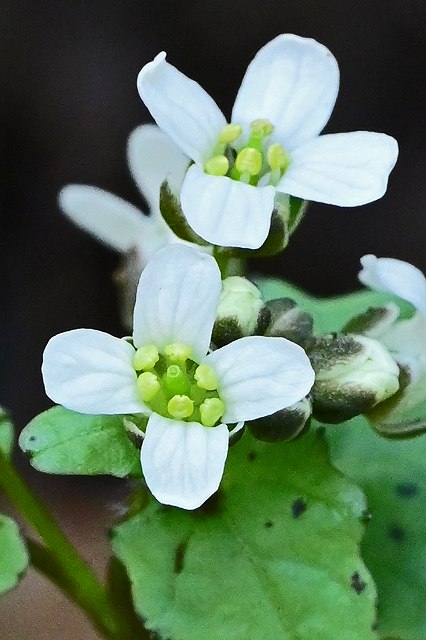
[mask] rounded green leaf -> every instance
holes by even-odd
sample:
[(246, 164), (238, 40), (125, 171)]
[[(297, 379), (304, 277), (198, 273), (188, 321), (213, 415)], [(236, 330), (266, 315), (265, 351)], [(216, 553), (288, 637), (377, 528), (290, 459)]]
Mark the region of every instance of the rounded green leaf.
[(22, 432), (19, 439), (20, 448), (30, 456), (32, 465), (40, 471), (49, 473), (66, 474), (95, 475), (106, 474), (121, 477), (140, 472), (139, 450), (130, 441), (123, 426), (123, 416), (100, 416), (80, 414), (58, 406), (36, 416)]
[(395, 441), (382, 438), (371, 430), (364, 419), (357, 418), (343, 426), (328, 429), (332, 460), (337, 467), (360, 485), (367, 496), (368, 510), (371, 516), (362, 545), (362, 555), (372, 573), (378, 587), (378, 629), (380, 637), (386, 640), (393, 638), (400, 640), (424, 640), (426, 636), (426, 617), (425, 613), (426, 591), (426, 435), (411, 440)]
[(113, 537), (113, 549), (127, 569), (131, 580), (136, 611), (144, 618), (149, 629), (170, 640), (278, 640), (371, 640), (377, 637), (373, 629), (375, 617), (375, 586), (358, 553), (358, 546), (363, 530), (361, 519), (365, 506), (363, 493), (328, 464), (326, 449), (319, 434), (311, 434), (291, 444), (265, 444), (247, 436), (231, 449), (221, 490), (198, 511), (188, 512), (161, 505), (151, 500), (146, 508), (116, 528)]
[(0, 513), (0, 595), (13, 588), (18, 583), (28, 564), (28, 554), (24, 543), (20, 535), (18, 527), (14, 520)]

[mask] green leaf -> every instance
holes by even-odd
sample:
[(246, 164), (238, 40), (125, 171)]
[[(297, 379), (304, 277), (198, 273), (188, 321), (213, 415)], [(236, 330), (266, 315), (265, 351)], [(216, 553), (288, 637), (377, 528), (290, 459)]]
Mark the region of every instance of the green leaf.
[(18, 583), (28, 564), (28, 554), (24, 543), (20, 535), (18, 527), (14, 520), (0, 513), (0, 595), (13, 588)]
[(401, 640), (424, 640), (426, 636), (426, 617), (425, 613), (426, 591), (426, 435), (412, 440), (394, 441), (382, 438), (371, 430), (364, 419), (357, 418), (343, 426), (328, 429), (332, 460), (338, 468), (361, 486), (367, 497), (368, 509), (372, 516), (362, 543), (362, 555), (376, 582), (378, 590), (378, 631), (382, 639), (397, 638)]
[(91, 475), (107, 474), (119, 477), (123, 477), (140, 470), (139, 451), (130, 441), (123, 426), (123, 416), (106, 416), (86, 415), (73, 412), (62, 407), (57, 406), (35, 417), (22, 432), (19, 441), (21, 449), (30, 456), (32, 465), (40, 471), (49, 473)]
[(7, 414), (0, 406), (0, 449), (9, 457), (12, 453), (14, 437), (14, 432), (12, 423), (9, 419)]
[(317, 333), (322, 333), (338, 331), (354, 316), (373, 306), (383, 306), (391, 301), (395, 302), (401, 309), (401, 317), (408, 317), (413, 310), (410, 304), (388, 294), (364, 290), (345, 295), (328, 298), (320, 298), (313, 296), (290, 284), (280, 280), (271, 278), (258, 277), (255, 282), (266, 300), (287, 297), (291, 298), (299, 305), (301, 309), (311, 314), (314, 319), (314, 328)]
[(372, 628), (375, 617), (375, 586), (358, 553), (358, 544), (363, 531), (361, 517), (365, 507), (364, 494), (328, 464), (326, 448), (320, 434), (313, 433), (289, 445), (260, 443), (247, 435), (230, 452), (220, 492), (198, 511), (190, 512), (160, 505), (152, 499), (146, 508), (115, 529), (112, 542), (114, 550), (129, 572), (136, 609), (151, 630), (170, 640), (331, 640), (371, 640), (377, 637)]

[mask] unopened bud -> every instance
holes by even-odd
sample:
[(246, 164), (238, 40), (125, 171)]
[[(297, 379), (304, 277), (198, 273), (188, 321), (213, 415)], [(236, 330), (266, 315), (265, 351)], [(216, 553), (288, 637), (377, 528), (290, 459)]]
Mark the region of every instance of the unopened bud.
[(372, 338), (378, 338), (388, 329), (392, 326), (399, 316), (400, 312), (398, 306), (394, 303), (390, 303), (384, 307), (370, 307), (365, 312), (354, 317), (346, 324), (342, 331), (344, 333), (349, 333), (362, 334)]
[(306, 431), (309, 427), (312, 410), (312, 404), (309, 398), (305, 398), (286, 408), (278, 411), (273, 414), (247, 423), (249, 429), (255, 438), (262, 441), (269, 442), (289, 441), (294, 439)]
[(313, 343), (313, 319), (309, 314), (301, 310), (293, 300), (289, 298), (281, 298), (272, 300), (266, 302), (266, 306), (271, 314), (270, 322), (265, 332), (265, 336), (274, 337), (284, 337), (298, 344), (304, 348), (308, 348)]
[(242, 337), (257, 334), (262, 334), (268, 324), (270, 313), (265, 307), (261, 292), (255, 285), (245, 278), (237, 276), (231, 276), (223, 280), (223, 287), (217, 310), (217, 316), (213, 330), (212, 340), (216, 346), (222, 346)]
[(368, 411), (374, 406), (395, 394), (399, 388), (399, 368), (385, 347), (376, 340), (359, 335), (349, 335), (333, 334), (319, 338), (310, 352), (311, 363), (316, 373), (315, 383), (312, 390), (315, 417), (324, 422), (334, 423), (341, 422)]

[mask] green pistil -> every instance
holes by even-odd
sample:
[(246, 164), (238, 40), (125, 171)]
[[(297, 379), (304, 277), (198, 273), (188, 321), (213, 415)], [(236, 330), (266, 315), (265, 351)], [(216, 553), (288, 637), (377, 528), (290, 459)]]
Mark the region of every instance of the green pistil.
[(191, 346), (181, 343), (172, 343), (165, 346), (160, 353), (156, 346), (151, 344), (140, 347), (134, 354), (133, 364), (137, 374), (137, 385), (139, 396), (144, 403), (154, 412), (167, 418), (195, 421), (207, 427), (214, 427), (223, 415), (225, 411), (225, 406), (218, 393), (218, 380), (214, 369), (209, 365), (204, 363), (199, 365), (189, 358), (192, 352)]
[(223, 128), (218, 137), (212, 153), (212, 157), (205, 162), (204, 169), (207, 174), (214, 176), (225, 176), (237, 181), (256, 186), (261, 178), (266, 177), (261, 183), (276, 186), (290, 164), (291, 158), (282, 145), (275, 143), (266, 146), (266, 139), (274, 133), (274, 126), (268, 119), (258, 119), (251, 122), (249, 135), (246, 144), (242, 146), (235, 143), (241, 136), (243, 131), (241, 125), (233, 123), (227, 125)]
[(167, 390), (171, 395), (180, 394), (185, 394), (189, 392), (190, 384), (186, 372), (184, 372), (182, 368), (177, 365), (170, 365), (167, 370), (163, 378), (164, 384)]

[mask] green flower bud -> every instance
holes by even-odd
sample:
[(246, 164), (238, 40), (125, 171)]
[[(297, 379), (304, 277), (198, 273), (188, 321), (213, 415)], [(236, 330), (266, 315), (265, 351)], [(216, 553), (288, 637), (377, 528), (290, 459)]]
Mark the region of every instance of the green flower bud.
[(248, 422), (247, 425), (253, 436), (257, 439), (266, 442), (290, 441), (306, 432), (309, 428), (312, 411), (312, 404), (310, 398), (303, 398), (303, 399), (287, 408), (278, 411), (271, 415)]
[(331, 423), (342, 422), (362, 413), (368, 412), (371, 408), (395, 394), (399, 388), (399, 368), (385, 347), (376, 340), (359, 335), (349, 335), (333, 334), (319, 337), (310, 353), (311, 362), (316, 374), (315, 382), (312, 391), (314, 406), (314, 416), (321, 421)]
[(280, 298), (266, 302), (266, 306), (271, 314), (270, 322), (265, 332), (265, 336), (274, 337), (284, 337), (300, 345), (304, 348), (309, 348), (313, 341), (313, 320), (311, 316), (299, 308), (294, 301), (288, 298)]
[(397, 304), (390, 303), (384, 307), (370, 307), (365, 312), (354, 317), (346, 324), (342, 331), (344, 333), (348, 333), (363, 334), (371, 338), (379, 338), (397, 319), (400, 313)]
[(265, 307), (261, 292), (255, 285), (245, 278), (237, 276), (231, 276), (223, 280), (223, 287), (217, 310), (217, 316), (213, 330), (212, 341), (218, 346), (222, 346), (242, 337), (257, 334), (262, 334), (268, 324), (270, 313)]

